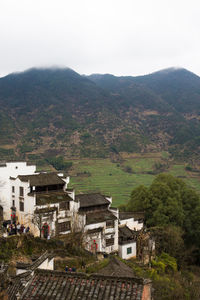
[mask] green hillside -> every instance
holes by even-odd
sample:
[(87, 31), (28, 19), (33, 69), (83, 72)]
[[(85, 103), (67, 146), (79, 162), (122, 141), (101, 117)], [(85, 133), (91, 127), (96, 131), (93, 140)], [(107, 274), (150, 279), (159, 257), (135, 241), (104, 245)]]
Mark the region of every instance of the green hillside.
[(114, 157), (119, 160), (122, 153), (145, 153), (163, 151), (167, 151), (178, 161), (188, 160), (193, 165), (200, 164), (199, 156), (200, 138), (200, 78), (194, 74), (184, 69), (170, 69), (139, 77), (116, 77), (112, 75), (100, 75), (82, 76), (70, 69), (66, 68), (60, 69), (31, 69), (21, 73), (11, 74), (0, 79), (0, 151), (1, 159), (24, 159), (37, 161), (59, 156), (69, 159), (78, 158), (105, 158)]

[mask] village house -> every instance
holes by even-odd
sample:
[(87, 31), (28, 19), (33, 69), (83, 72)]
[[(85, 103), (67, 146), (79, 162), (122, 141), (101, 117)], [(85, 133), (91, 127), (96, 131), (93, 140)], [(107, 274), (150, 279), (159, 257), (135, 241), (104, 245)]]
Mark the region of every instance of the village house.
[(44, 238), (48, 238), (62, 234), (66, 234), (76, 232), (82, 232), (83, 247), (94, 254), (100, 253), (113, 253), (119, 251), (119, 255), (123, 258), (130, 258), (136, 256), (136, 233), (142, 229), (143, 225), (143, 214), (122, 213), (116, 208), (112, 208), (112, 198), (99, 193), (83, 194), (75, 195), (75, 190), (68, 188), (69, 180), (69, 176), (63, 173), (36, 173), (36, 167), (23, 162), (17, 163), (12, 162), (4, 164), (0, 167), (0, 203), (2, 207), (4, 220), (9, 220), (29, 227), (34, 236), (40, 236)]
[[(116, 258), (112, 257), (110, 259), (108, 265), (96, 273), (89, 275), (83, 273), (54, 271), (53, 259), (53, 255), (49, 254), (46, 252), (33, 263), (25, 266), (18, 263), (17, 266), (17, 275), (11, 279), (11, 281), (5, 293), (5, 299), (13, 300), (28, 299), (59, 299), (68, 300), (75, 299), (120, 300), (130, 299), (131, 300), (151, 300), (152, 289), (150, 280), (135, 277), (131, 268)], [(4, 278), (6, 275), (4, 271)]]

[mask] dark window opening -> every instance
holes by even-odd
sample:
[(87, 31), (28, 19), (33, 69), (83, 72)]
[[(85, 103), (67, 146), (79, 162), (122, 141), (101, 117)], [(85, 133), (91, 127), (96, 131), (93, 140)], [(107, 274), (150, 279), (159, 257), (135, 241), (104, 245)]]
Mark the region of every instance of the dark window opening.
[(114, 238), (109, 238), (111, 239), (106, 239), (106, 247), (109, 246), (115, 245), (114, 244)]
[(12, 186), (12, 193), (15, 193), (15, 188), (16, 187)]
[(70, 221), (68, 221), (66, 222), (58, 223), (57, 226), (57, 231), (58, 233), (68, 231), (72, 228), (71, 227)]
[(24, 197), (24, 188), (22, 187), (20, 187), (19, 190), (20, 197)]
[(24, 211), (24, 202), (20, 201), (19, 204), (20, 211)]
[(127, 254), (131, 254), (132, 252), (132, 247), (128, 247), (130, 248), (127, 248)]

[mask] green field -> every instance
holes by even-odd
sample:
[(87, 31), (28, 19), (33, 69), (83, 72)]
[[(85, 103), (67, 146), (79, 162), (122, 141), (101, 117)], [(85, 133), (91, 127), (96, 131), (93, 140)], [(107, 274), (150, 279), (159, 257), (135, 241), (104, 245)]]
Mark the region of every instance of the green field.
[[(113, 200), (113, 205), (117, 206), (128, 201), (132, 189), (141, 184), (148, 186), (151, 184), (156, 175), (148, 174), (148, 172), (153, 172), (155, 162), (166, 160), (162, 154), (160, 156), (148, 157), (139, 156), (125, 159), (120, 163), (111, 162), (110, 159), (83, 159), (73, 161), (73, 168), (70, 175), (71, 175), (70, 187), (74, 187), (76, 189), (76, 193), (93, 192), (100, 192), (106, 195), (112, 196)], [(185, 171), (185, 165), (172, 165), (166, 171), (173, 175), (181, 178), (187, 182), (192, 187), (200, 191), (200, 177), (193, 178), (190, 173)], [(127, 173), (127, 167), (131, 168), (131, 173)]]

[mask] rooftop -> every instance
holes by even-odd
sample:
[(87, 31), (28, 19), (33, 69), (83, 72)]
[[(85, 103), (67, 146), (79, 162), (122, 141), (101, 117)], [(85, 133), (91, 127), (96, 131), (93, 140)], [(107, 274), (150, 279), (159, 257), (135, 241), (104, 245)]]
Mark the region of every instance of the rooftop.
[(90, 194), (80, 194), (76, 196), (76, 201), (80, 201), (80, 208), (95, 206), (101, 205), (105, 205), (105, 204), (109, 205), (110, 203), (110, 201), (106, 199), (107, 198), (103, 195), (99, 193), (92, 193)]
[(107, 210), (102, 210), (104, 211), (96, 212), (91, 212), (86, 214), (86, 222), (87, 226), (89, 224), (99, 223), (104, 222), (110, 220), (115, 220), (118, 218), (116, 217), (115, 217), (113, 213)]
[(53, 173), (39, 173), (41, 174), (27, 175), (19, 175), (18, 177), (21, 181), (28, 182), (28, 181), (30, 182), (30, 186), (43, 186), (54, 185), (58, 185), (65, 184), (65, 180), (64, 182), (57, 174)]
[(99, 274), (107, 276), (124, 277), (135, 278), (135, 276), (132, 269), (124, 263), (120, 261), (120, 260), (115, 257), (111, 257), (109, 263), (104, 268), (99, 270), (98, 273)]
[(43, 205), (47, 204), (56, 203), (67, 201), (68, 202), (73, 200), (66, 192), (62, 191), (52, 191), (52, 192), (45, 193), (47, 192), (39, 193), (37, 193), (36, 196), (36, 205)]
[(91, 300), (95, 299), (98, 300), (109, 300), (113, 299), (118, 300), (123, 300), (127, 299), (134, 300), (141, 300), (145, 281), (141, 279), (130, 277), (120, 277), (106, 276), (99, 274), (95, 274), (88, 276), (82, 273), (65, 273), (61, 272), (37, 269), (32, 278), (21, 294), (21, 299), (25, 300), (32, 299), (53, 299), (70, 300), (74, 299)]
[(134, 220), (137, 220), (144, 219), (144, 212), (119, 212), (119, 218), (120, 220), (124, 220), (132, 218), (134, 218)]
[(137, 231), (134, 231), (130, 229), (130, 228), (125, 225), (126, 226), (119, 227), (118, 232), (119, 230), (119, 244), (120, 244), (125, 241), (131, 241), (136, 240), (138, 233)]

